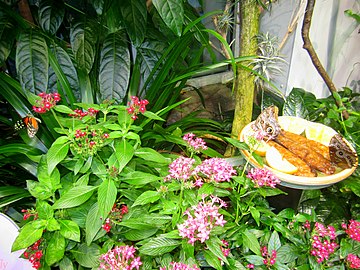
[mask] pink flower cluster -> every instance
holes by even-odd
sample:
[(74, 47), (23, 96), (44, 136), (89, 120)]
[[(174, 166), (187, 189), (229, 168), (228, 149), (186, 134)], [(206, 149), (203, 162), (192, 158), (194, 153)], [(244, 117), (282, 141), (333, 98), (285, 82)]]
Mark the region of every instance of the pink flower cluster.
[(140, 113), (145, 113), (146, 111), (146, 105), (148, 105), (148, 100), (144, 99), (145, 100), (141, 100), (137, 97), (132, 95), (130, 103), (129, 101), (127, 110), (130, 115), (132, 120), (136, 120), (138, 117), (137, 115)]
[(36, 210), (32, 209), (22, 209), (21, 212), (24, 213), (23, 216), (23, 220), (27, 220), (28, 219), (32, 216), (33, 216), (33, 220), (36, 220), (38, 218), (38, 214)]
[(195, 206), (190, 209), (186, 210), (183, 214), (187, 216), (187, 220), (183, 223), (178, 225), (179, 235), (183, 237), (188, 239), (188, 243), (194, 245), (195, 241), (199, 241), (202, 243), (209, 239), (210, 234), (212, 230), (215, 226), (219, 226), (223, 227), (226, 222), (224, 219), (223, 215), (219, 213), (219, 208), (226, 207), (226, 203), (219, 198), (215, 196), (211, 196), (211, 201), (205, 202), (204, 199)]
[[(194, 170), (193, 174), (197, 175), (198, 176), (203, 176), (207, 178), (205, 182), (215, 181), (216, 182), (230, 182), (231, 177), (235, 175), (236, 175), (236, 170), (234, 170), (232, 166), (224, 159), (220, 158), (211, 158), (203, 161), (202, 164), (198, 165)], [(201, 180), (203, 177), (198, 179), (197, 184), (199, 187), (203, 184)]]
[(172, 162), (169, 166), (169, 175), (165, 176), (165, 181), (169, 181), (173, 179), (181, 181), (189, 181), (192, 186), (196, 186), (200, 187), (206, 182), (229, 182), (232, 176), (236, 175), (236, 170), (225, 160), (221, 158), (212, 158), (204, 160), (201, 164), (193, 168), (196, 159), (188, 158), (181, 156)]
[(109, 216), (105, 221), (105, 222), (102, 226), (102, 227), (106, 232), (110, 232), (113, 223), (116, 223), (114, 224), (121, 222), (122, 219), (124, 214), (128, 213), (128, 209), (127, 205), (121, 205), (119, 209), (117, 204), (114, 204), (114, 205), (111, 211), (110, 212)]
[(271, 254), (270, 255), (266, 246), (264, 246), (260, 248), (263, 259), (264, 257), (263, 262), (267, 267), (269, 267), (275, 264), (276, 260), (277, 254), (276, 250), (272, 250)]
[(105, 143), (105, 139), (109, 138), (109, 134), (105, 132), (104, 134), (102, 130), (87, 130), (89, 129), (81, 130), (79, 129), (75, 131), (73, 143), (70, 145), (72, 150), (76, 153), (85, 157), (87, 157), (91, 155), (94, 155)]
[(36, 101), (36, 105), (33, 106), (33, 110), (38, 113), (44, 113), (48, 111), (58, 103), (61, 99), (60, 95), (57, 93), (51, 93), (47, 94), (45, 93), (41, 93), (37, 95), (42, 98), (41, 99)]
[(142, 263), (139, 257), (135, 257), (136, 250), (133, 246), (129, 246), (125, 245), (126, 246), (117, 246), (111, 250), (104, 254), (100, 256), (100, 264), (99, 269), (114, 270), (127, 270), (138, 269)]
[(350, 219), (349, 224), (350, 225), (342, 224), (342, 228), (346, 230), (345, 231), (351, 239), (356, 240), (354, 241), (360, 242), (360, 222), (359, 222), (355, 220), (351, 220)]
[(202, 150), (206, 150), (208, 147), (206, 146), (206, 142), (201, 138), (195, 137), (195, 134), (192, 133), (188, 133), (183, 136), (183, 140), (187, 143), (190, 149), (195, 152), (198, 152)]
[(247, 175), (248, 178), (251, 179), (255, 186), (256, 187), (261, 187), (265, 186), (273, 188), (277, 187), (275, 186), (280, 183), (280, 180), (270, 171), (264, 168), (251, 168)]
[(326, 226), (320, 223), (316, 222), (315, 225), (313, 232), (312, 241), (312, 249), (310, 250), (310, 254), (315, 257), (317, 258), (317, 263), (321, 263), (325, 260), (329, 259), (330, 255), (335, 252), (335, 250), (338, 246), (338, 245), (335, 241), (336, 237), (335, 228), (331, 226), (330, 225), (326, 227)]
[(88, 115), (92, 117), (93, 117), (97, 116), (95, 115), (100, 111), (93, 108), (88, 108), (88, 110), (86, 111), (81, 110), (83, 109), (76, 109), (74, 110), (75, 114), (69, 114), (69, 116), (80, 119), (80, 121), (84, 117)]
[(348, 266), (352, 269), (360, 269), (360, 258), (357, 256), (353, 254), (349, 254), (346, 259)]
[(41, 262), (40, 262), (43, 255), (43, 253), (41, 249), (40, 248), (41, 240), (37, 240), (32, 246), (28, 247), (24, 253), (23, 254), (24, 258), (29, 260), (29, 261), (32, 265), (33, 268), (38, 269), (41, 267)]
[(160, 267), (160, 270), (201, 270), (196, 265), (190, 266), (186, 264), (179, 262), (171, 262), (169, 267)]

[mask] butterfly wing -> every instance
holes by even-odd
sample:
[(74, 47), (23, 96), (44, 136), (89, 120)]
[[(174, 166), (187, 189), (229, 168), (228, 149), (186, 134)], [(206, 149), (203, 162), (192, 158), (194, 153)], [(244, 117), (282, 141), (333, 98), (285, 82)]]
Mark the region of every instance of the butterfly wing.
[(39, 128), (38, 122), (36, 118), (34, 117), (28, 116), (24, 118), (23, 117), (23, 122), (25, 125), (27, 129), (28, 136), (31, 138), (33, 138), (36, 134)]
[(332, 162), (336, 164), (339, 167), (344, 169), (349, 168), (350, 168), (357, 165), (357, 160), (358, 160), (356, 152), (352, 149), (350, 147), (343, 137), (339, 134), (335, 134), (332, 138), (329, 145), (330, 158)]
[(281, 127), (279, 123), (278, 122), (278, 109), (276, 106), (272, 105), (263, 110), (263, 111), (254, 122), (253, 129), (260, 132), (266, 137), (270, 139), (274, 139), (279, 135), (281, 131)]

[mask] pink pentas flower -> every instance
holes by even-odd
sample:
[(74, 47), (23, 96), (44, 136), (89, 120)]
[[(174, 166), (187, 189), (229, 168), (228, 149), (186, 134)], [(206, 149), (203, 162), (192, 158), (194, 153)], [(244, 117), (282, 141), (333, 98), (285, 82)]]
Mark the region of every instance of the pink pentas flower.
[(264, 246), (260, 248), (261, 254), (263, 258), (263, 262), (268, 268), (275, 264), (276, 262), (277, 253), (276, 250), (272, 250), (270, 254), (266, 246)]
[(360, 258), (354, 254), (348, 254), (348, 255), (346, 259), (347, 264), (350, 269), (360, 269)]
[(135, 96), (132, 96), (130, 101), (128, 102), (128, 106), (127, 111), (129, 115), (130, 113), (132, 121), (133, 120), (135, 120), (139, 117), (137, 115), (140, 113), (145, 113), (146, 111), (146, 106), (147, 106), (149, 102), (146, 99), (142, 100)]
[(262, 187), (266, 186), (268, 187), (275, 188), (278, 183), (279, 185), (280, 181), (275, 174), (274, 174), (270, 171), (264, 168), (251, 168), (247, 175), (248, 178), (251, 179), (255, 186), (256, 187)]
[(117, 246), (111, 250), (104, 254), (100, 256), (99, 261), (100, 259), (100, 264), (99, 269), (114, 270), (126, 270), (139, 269), (142, 264), (140, 257), (135, 257), (136, 249), (132, 246), (124, 245), (126, 246)]
[(165, 179), (165, 181), (170, 181), (171, 179), (175, 179), (180, 181), (184, 181), (188, 180), (191, 176), (193, 172), (193, 164), (195, 163), (195, 159), (191, 158), (188, 158), (181, 156), (180, 157), (173, 161), (169, 166), (169, 174)]
[(335, 241), (336, 239), (335, 228), (331, 226), (326, 226), (318, 222), (316, 222), (312, 234), (311, 242), (312, 244), (311, 248), (310, 253), (312, 256), (316, 257), (316, 261), (321, 264), (324, 260), (328, 260), (331, 254), (333, 254), (338, 246), (338, 245)]
[(206, 150), (208, 147), (206, 146), (206, 142), (201, 138), (196, 137), (195, 134), (191, 133), (188, 133), (183, 136), (183, 140), (187, 142), (189, 149), (195, 152), (198, 152), (202, 150)]
[(224, 159), (220, 158), (211, 158), (205, 160), (199, 165), (195, 168), (193, 174), (195, 174), (202, 178), (206, 177), (205, 182), (215, 181), (216, 182), (230, 182), (231, 178), (232, 177), (236, 175), (236, 170), (234, 170), (232, 166)]
[(200, 270), (200, 268), (196, 265), (188, 266), (190, 265), (179, 262), (172, 262), (171, 261), (170, 266), (164, 267), (160, 267), (160, 270)]
[(36, 101), (36, 103), (33, 107), (33, 110), (38, 113), (44, 113), (48, 111), (58, 103), (61, 99), (60, 94), (56, 93), (48, 93), (50, 94), (45, 93), (41, 93), (37, 95), (42, 99)]
[(352, 239), (358, 242), (360, 242), (360, 222), (359, 222), (355, 220), (350, 220), (348, 225), (344, 224), (342, 224), (342, 228), (345, 229), (346, 234)]
[(202, 243), (209, 239), (212, 230), (215, 226), (219, 226), (223, 227), (226, 222), (223, 217), (223, 215), (219, 213), (219, 208), (226, 207), (226, 203), (219, 198), (215, 196), (211, 196), (211, 201), (205, 201), (205, 198), (195, 206), (194, 206), (187, 210), (184, 214), (187, 218), (184, 223), (178, 225), (179, 235), (183, 237), (188, 239), (188, 243), (194, 245), (195, 242), (198, 241)]

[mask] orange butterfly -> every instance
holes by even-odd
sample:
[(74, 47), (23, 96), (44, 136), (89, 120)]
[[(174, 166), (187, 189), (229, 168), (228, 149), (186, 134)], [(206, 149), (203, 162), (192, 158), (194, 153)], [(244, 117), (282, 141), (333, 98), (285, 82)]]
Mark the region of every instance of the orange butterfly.
[(39, 123), (41, 123), (40, 119), (37, 118), (30, 115), (27, 115), (27, 116), (23, 118), (15, 123), (15, 129), (18, 130), (26, 127), (28, 135), (31, 138), (33, 138), (36, 134), (39, 128)]

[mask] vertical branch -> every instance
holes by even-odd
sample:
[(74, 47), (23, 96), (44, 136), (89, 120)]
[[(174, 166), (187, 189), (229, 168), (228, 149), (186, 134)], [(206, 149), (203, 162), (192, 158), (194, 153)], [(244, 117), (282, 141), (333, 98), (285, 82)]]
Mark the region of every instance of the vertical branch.
[[(337, 91), (335, 86), (330, 77), (323, 66), (316, 53), (311, 42), (309, 35), (315, 3), (315, 0), (308, 0), (307, 3), (303, 22), (302, 29), (303, 48), (307, 51), (314, 66), (324, 81), (331, 93), (336, 93)], [(335, 101), (338, 107), (343, 107), (342, 101), (335, 99)], [(342, 113), (345, 119), (349, 117), (348, 113), (345, 109)]]

